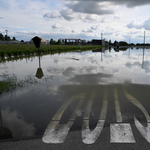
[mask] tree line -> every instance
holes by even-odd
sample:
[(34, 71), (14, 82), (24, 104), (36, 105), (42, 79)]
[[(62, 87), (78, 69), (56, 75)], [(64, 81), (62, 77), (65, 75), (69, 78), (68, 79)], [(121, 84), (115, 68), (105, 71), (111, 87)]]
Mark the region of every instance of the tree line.
[(5, 35), (5, 37), (1, 32), (0, 34), (0, 40), (5, 41), (7, 41), (16, 40), (16, 39), (14, 36), (11, 40), (10, 36)]
[(109, 40), (109, 45), (116, 46), (116, 43), (119, 43), (119, 46), (150, 46), (150, 43), (144, 43), (146, 44), (142, 43), (138, 43), (134, 44), (135, 43), (130, 43), (130, 44), (124, 41), (116, 41), (115, 39), (114, 43), (111, 43), (111, 40)]

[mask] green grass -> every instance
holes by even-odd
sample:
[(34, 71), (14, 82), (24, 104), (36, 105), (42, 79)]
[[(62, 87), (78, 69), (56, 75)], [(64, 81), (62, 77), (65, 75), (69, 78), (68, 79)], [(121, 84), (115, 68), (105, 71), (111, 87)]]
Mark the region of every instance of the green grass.
[[(4, 44), (2, 45), (1, 43), (0, 48), (0, 57), (4, 57), (21, 56), (30, 55), (34, 55), (38, 53), (38, 49), (33, 45), (18, 45), (8, 44)], [(41, 45), (40, 48), (40, 53), (43, 54), (49, 54), (49, 53), (51, 54), (63, 52), (66, 52), (78, 50), (84, 51), (85, 50), (91, 50), (99, 48), (101, 48), (101, 46), (100, 45), (96, 46), (90, 45), (80, 45), (82, 46), (76, 45)]]
[(30, 76), (25, 77), (25, 79), (23, 80), (17, 80), (17, 77), (14, 75), (10, 77), (11, 76), (3, 74), (2, 76), (1, 74), (2, 81), (0, 81), (0, 94), (7, 92), (11, 92), (18, 88), (21, 88), (26, 87), (32, 84), (36, 84), (37, 82), (38, 81), (34, 78)]

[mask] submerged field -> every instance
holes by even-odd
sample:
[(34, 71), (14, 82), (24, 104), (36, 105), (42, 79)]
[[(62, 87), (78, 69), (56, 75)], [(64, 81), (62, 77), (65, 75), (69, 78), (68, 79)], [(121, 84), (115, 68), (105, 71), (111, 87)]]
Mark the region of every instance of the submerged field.
[[(0, 56), (2, 57), (6, 56), (9, 57), (14, 56), (29, 55), (33, 55), (38, 53), (38, 49), (33, 45), (27, 45), (21, 44), (23, 45), (6, 44), (1, 44), (0, 47)], [(90, 45), (86, 45), (82, 46), (78, 45), (41, 45), (39, 50), (41, 54), (54, 53), (66, 52), (68, 51), (79, 50), (83, 51), (84, 50), (88, 50), (100, 48), (102, 47), (100, 45), (96, 46)]]
[[(5, 44), (1, 44), (0, 47), (0, 63), (5, 63), (9, 61), (13, 61), (18, 59), (29, 58), (32, 56), (33, 57), (37, 57), (40, 52), (40, 55), (48, 54), (52, 54), (64, 52), (74, 51), (79, 50), (83, 51), (93, 49), (101, 48), (101, 46), (83, 46), (75, 45), (77, 46), (71, 45), (41, 45), (39, 50), (41, 50), (38, 53), (38, 49), (33, 45), (23, 45)], [(0, 73), (0, 77), (4, 78), (2, 79), (4, 80), (0, 81), (0, 94), (4, 92), (11, 91), (17, 88), (18, 87), (22, 87), (26, 84), (23, 83), (28, 83), (28, 81), (35, 83), (35, 82), (37, 82), (30, 78), (31, 79), (27, 79), (24, 81), (17, 81), (17, 79), (15, 76), (11, 77), (1, 74)]]

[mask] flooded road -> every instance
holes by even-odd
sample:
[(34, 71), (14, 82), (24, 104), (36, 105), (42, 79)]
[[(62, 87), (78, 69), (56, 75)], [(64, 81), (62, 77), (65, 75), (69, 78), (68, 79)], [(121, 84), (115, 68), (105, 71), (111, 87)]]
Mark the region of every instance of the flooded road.
[[(150, 48), (123, 48), (118, 50), (112, 48), (104, 50), (97, 50), (82, 52), (74, 52), (50, 55), (20, 59), (13, 61), (6, 60), (0, 64), (0, 74), (6, 74), (10, 76), (14, 75), (18, 81), (20, 80), (24, 81), (25, 86), (20, 88), (19, 87), (12, 91), (1, 94), (0, 97), (1, 121), (0, 140), (9, 139), (25, 139), (39, 137), (43, 143), (56, 144), (67, 142), (67, 137), (74, 132), (80, 132), (79, 138), (82, 143), (87, 144), (93, 144), (101, 140), (101, 136), (103, 136), (103, 131), (107, 128), (109, 132), (106, 134), (108, 143), (136, 143), (140, 140), (150, 143), (150, 76)], [(37, 81), (33, 84), (32, 80)], [(4, 78), (1, 75), (1, 80)]]

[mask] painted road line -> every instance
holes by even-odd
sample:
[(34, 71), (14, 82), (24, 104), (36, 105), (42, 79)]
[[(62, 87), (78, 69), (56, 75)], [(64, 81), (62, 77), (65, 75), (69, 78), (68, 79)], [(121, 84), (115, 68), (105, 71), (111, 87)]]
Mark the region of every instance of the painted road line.
[(129, 123), (122, 123), (122, 117), (121, 113), (120, 106), (118, 98), (118, 93), (116, 88), (115, 86), (114, 91), (115, 104), (116, 112), (116, 119), (118, 123), (111, 123), (110, 126), (110, 142), (113, 143), (135, 143), (135, 141), (131, 127)]
[(116, 87), (114, 89), (115, 105), (116, 111), (116, 116), (117, 122), (122, 122), (122, 117), (121, 113), (120, 106), (118, 98), (118, 93)]
[(150, 143), (150, 117), (148, 113), (141, 103), (134, 97), (128, 93), (127, 92), (125, 88), (124, 87), (124, 92), (129, 101), (132, 103), (142, 111), (146, 118), (147, 122), (147, 127), (144, 127), (138, 120), (134, 115), (134, 121), (135, 125), (143, 137)]
[(110, 131), (111, 135), (110, 142), (113, 143), (135, 143), (135, 141), (132, 131), (130, 124), (120, 123), (122, 124), (118, 124), (114, 123), (116, 124), (110, 124)]
[[(87, 144), (91, 144), (95, 143), (95, 142), (98, 138), (100, 134), (103, 129), (105, 121), (107, 109), (107, 103), (108, 103), (106, 99), (104, 101), (103, 99), (103, 103), (102, 110), (100, 116), (100, 117), (96, 126), (94, 130), (91, 131), (89, 128), (89, 121), (90, 113), (92, 105), (93, 100), (94, 100), (95, 95), (95, 91), (92, 96), (91, 96), (89, 101), (87, 105), (87, 109), (84, 111), (86, 111), (83, 120), (84, 118), (82, 126), (82, 139), (83, 143)], [(104, 96), (105, 98), (107, 97), (107, 93), (105, 88)]]
[(141, 103), (134, 97), (128, 93), (127, 92), (124, 87), (124, 92), (129, 101), (139, 108), (143, 113), (145, 115), (147, 122), (150, 122), (150, 117), (148, 113)]
[[(79, 110), (83, 102), (84, 97), (85, 99), (85, 94), (79, 94), (81, 95), (73, 96), (69, 101), (68, 103), (68, 101), (63, 104), (61, 108), (57, 111), (56, 115), (54, 116), (52, 120), (47, 127), (42, 138), (42, 141), (45, 143), (63, 143), (65, 141), (66, 137), (67, 136), (70, 129), (73, 124), (75, 119), (77, 115), (76, 116), (76, 111)], [(75, 99), (78, 98), (80, 99), (77, 106), (76, 107), (72, 115), (67, 123), (68, 124), (60, 124), (59, 120), (62, 116), (64, 112), (71, 102)]]
[(70, 103), (75, 99), (84, 99), (85, 95), (85, 93), (80, 93), (80, 94), (72, 96), (69, 100), (65, 102), (57, 112), (53, 118), (51, 119), (54, 120), (60, 120), (60, 119), (62, 116), (64, 112)]

